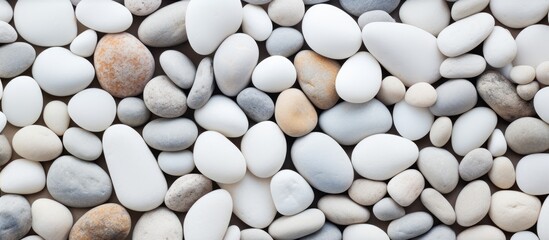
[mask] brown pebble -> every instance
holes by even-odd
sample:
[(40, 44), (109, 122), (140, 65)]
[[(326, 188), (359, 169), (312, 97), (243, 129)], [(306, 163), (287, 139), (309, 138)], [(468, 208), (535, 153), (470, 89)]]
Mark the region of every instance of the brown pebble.
[(307, 98), (303, 92), (294, 88), (283, 91), (278, 97), (275, 106), (275, 118), (277, 123), (284, 133), (292, 137), (301, 137), (311, 132), (316, 126), (318, 121), (318, 117), (315, 108)]
[(75, 223), (70, 232), (69, 236), (69, 240), (113, 240), (124, 239), (129, 235), (131, 227), (131, 221), (129, 213), (125, 209), (125, 208), (117, 204), (109, 203), (95, 207), (87, 212)]
[(200, 174), (187, 174), (180, 177), (170, 186), (165, 196), (165, 203), (167, 207), (174, 211), (181, 212), (187, 212), (196, 201), (203, 196), (208, 193), (212, 191), (212, 181), (204, 176)]
[(331, 59), (322, 56), (310, 50), (304, 50), (296, 54), (293, 62), (297, 72), (297, 79), (301, 88), (305, 94), (315, 106), (321, 109), (328, 109), (334, 106), (337, 102), (339, 98), (335, 88), (335, 83), (336, 77), (341, 67), (339, 63)]

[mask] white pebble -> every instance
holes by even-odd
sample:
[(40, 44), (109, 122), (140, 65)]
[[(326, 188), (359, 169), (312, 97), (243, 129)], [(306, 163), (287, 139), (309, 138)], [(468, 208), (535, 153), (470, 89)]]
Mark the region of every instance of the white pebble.
[(243, 7), (242, 30), (245, 33), (249, 35), (257, 41), (265, 41), (271, 34), (273, 29), (273, 25), (266, 11), (261, 7), (256, 5), (248, 4)]
[(502, 156), (506, 153), (507, 149), (507, 143), (505, 137), (503, 133), (500, 129), (495, 129), (488, 140), (487, 144), (487, 148), (494, 157), (497, 157)]
[(304, 178), (297, 173), (291, 170), (282, 170), (275, 174), (271, 180), (270, 189), (274, 204), (278, 212), (284, 215), (294, 215), (304, 210), (311, 205), (314, 199), (314, 194), (313, 190)]
[(380, 66), (376, 59), (370, 54), (366, 52), (359, 52), (346, 60), (337, 74), (335, 86), (337, 94), (345, 101), (353, 103), (364, 103), (369, 101), (375, 97), (381, 86), (382, 75)]
[(253, 174), (261, 178), (265, 178), (270, 177), (277, 173), (283, 165), (286, 158), (287, 148), (286, 140), (284, 134), (280, 129), (277, 124), (271, 121), (263, 121), (250, 128), (243, 137), (240, 145), (242, 153), (246, 161), (248, 170)]
[(48, 103), (44, 108), (43, 114), (44, 122), (48, 128), (52, 130), (57, 136), (62, 136), (69, 126), (70, 122), (70, 118), (68, 113), (67, 104), (59, 100), (55, 100)]
[(405, 97), (405, 101), (409, 104), (415, 107), (425, 108), (431, 106), (436, 103), (437, 96), (437, 92), (431, 84), (422, 82), (411, 85), (406, 92)]
[(85, 129), (92, 132), (101, 132), (108, 128), (113, 122), (116, 116), (116, 104), (114, 99), (107, 91), (97, 88), (90, 88), (79, 92), (70, 99), (68, 105), (68, 113), (70, 117), (76, 124)]
[(165, 173), (174, 176), (182, 176), (187, 174), (191, 172), (195, 167), (193, 159), (193, 153), (187, 149), (182, 151), (172, 152), (161, 152), (158, 156), (158, 163), (161, 170)]
[(423, 190), (425, 185), (425, 181), (422, 174), (418, 171), (414, 169), (409, 169), (400, 173), (395, 176), (388, 182), (387, 187), (387, 191), (390, 197), (401, 206), (406, 207), (412, 204), (420, 195)]
[(491, 182), (497, 187), (502, 189), (506, 189), (510, 188), (515, 184), (515, 180), (516, 176), (515, 169), (510, 159), (504, 156), (495, 158), (492, 167), (488, 173), (488, 176)]
[[(76, 17), (80, 23), (81, 23), (85, 26), (97, 31), (107, 33), (117, 33), (125, 31), (132, 25), (133, 17), (130, 11), (123, 5), (115, 1), (107, 0), (83, 0), (76, 6), (75, 13)], [(98, 14), (102, 15), (99, 19)]]
[(510, 74), (511, 80), (517, 84), (527, 84), (531, 82), (535, 79), (536, 75), (536, 71), (534, 70), (536, 69), (531, 66), (527, 65), (517, 65), (519, 66), (514, 66), (511, 70)]
[(291, 61), (285, 57), (281, 56), (270, 56), (261, 61), (255, 68), (251, 76), (253, 85), (260, 90), (270, 93), (276, 93), (281, 92), (292, 87), (295, 82), (297, 77), (297, 73), (295, 68)]
[(5, 193), (20, 194), (31, 194), (39, 192), (45, 187), (46, 181), (46, 175), (43, 167), (39, 162), (23, 159), (18, 159), (12, 161), (3, 167), (2, 171), (0, 171), (0, 190)]

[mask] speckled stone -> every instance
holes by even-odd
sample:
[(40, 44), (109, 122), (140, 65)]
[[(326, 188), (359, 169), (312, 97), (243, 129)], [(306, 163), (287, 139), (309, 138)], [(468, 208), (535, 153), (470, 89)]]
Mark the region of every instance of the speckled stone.
[(178, 88), (166, 75), (162, 75), (154, 78), (148, 82), (144, 88), (143, 95), (143, 99), (148, 109), (154, 114), (160, 117), (167, 118), (173, 118), (181, 116), (187, 111), (186, 96), (182, 89)]
[(117, 110), (117, 116), (120, 122), (129, 126), (136, 127), (145, 124), (149, 120), (151, 113), (147, 108), (144, 102), (141, 98), (135, 97), (128, 97), (121, 100), (118, 105)]
[(265, 93), (253, 87), (249, 87), (241, 91), (237, 96), (237, 102), (240, 107), (248, 117), (254, 121), (259, 122), (264, 121), (269, 119), (273, 116), (275, 107), (272, 99)]
[(129, 235), (131, 227), (131, 219), (129, 213), (120, 205), (112, 203), (107, 203), (94, 208), (85, 213), (74, 225), (70, 232), (69, 237), (70, 240), (94, 240), (98, 239), (103, 240), (123, 240)]
[(162, 151), (180, 151), (188, 148), (194, 143), (198, 135), (198, 129), (195, 123), (191, 120), (185, 118), (163, 119), (159, 118), (151, 121), (144, 126), (142, 135), (146, 143), (153, 148)]
[(338, 73), (341, 67), (339, 63), (334, 60), (324, 57), (310, 50), (302, 50), (294, 57), (294, 63), (297, 73), (297, 79), (301, 88), (305, 94), (315, 106), (321, 109), (328, 109), (334, 106), (337, 102), (339, 98), (335, 88), (335, 81)]
[(288, 57), (298, 52), (302, 47), (304, 43), (304, 38), (300, 31), (290, 27), (281, 27), (274, 29), (269, 37), (266, 41), (266, 45), (267, 52), (271, 55), (280, 55), (286, 57)]
[(208, 193), (212, 191), (212, 181), (204, 176), (200, 174), (188, 174), (178, 178), (170, 187), (166, 193), (164, 202), (168, 208), (174, 211), (181, 212), (187, 212), (196, 201), (203, 196)]
[(192, 109), (196, 109), (200, 108), (206, 104), (212, 95), (215, 88), (213, 67), (212, 58), (207, 57), (202, 59), (197, 68), (195, 76), (194, 82), (189, 92), (187, 99), (187, 103), (188, 107)]
[(376, 0), (340, 0), (339, 2), (345, 11), (355, 16), (359, 16), (365, 12), (375, 10), (382, 10), (389, 13), (396, 9), (400, 2), (400, 0), (382, 0), (384, 1)]
[(17, 42), (8, 44), (0, 46), (0, 62), (3, 62), (0, 66), (0, 78), (12, 78), (19, 75), (29, 68), (33, 63), (36, 57), (36, 53), (34, 48), (30, 44), (23, 42)]
[(20, 239), (24, 236), (30, 231), (32, 223), (31, 218), (31, 207), (28, 201), (24, 197), (17, 195), (6, 194), (0, 197), (0, 235), (2, 240), (16, 240)]

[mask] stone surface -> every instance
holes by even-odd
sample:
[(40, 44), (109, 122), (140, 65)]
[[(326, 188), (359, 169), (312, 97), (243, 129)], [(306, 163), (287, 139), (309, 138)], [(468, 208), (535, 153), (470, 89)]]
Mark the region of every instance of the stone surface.
[(369, 206), (373, 205), (382, 199), (386, 195), (387, 191), (387, 183), (380, 181), (374, 181), (366, 179), (356, 179), (352, 184), (348, 191), (350, 198), (354, 201), (362, 205)]
[(120, 205), (112, 203), (108, 203), (95, 207), (88, 211), (75, 223), (70, 232), (69, 239), (106, 239), (121, 240), (126, 238), (130, 234), (131, 224), (131, 219), (129, 213)]
[(488, 177), (493, 184), (499, 188), (503, 189), (507, 189), (512, 187), (515, 183), (516, 174), (515, 169), (513, 164), (509, 158), (502, 156), (504, 157), (498, 157), (494, 159), (492, 167), (488, 173)]
[(302, 90), (312, 103), (317, 107), (321, 109), (328, 109), (335, 105), (339, 98), (336, 91), (335, 85), (336, 77), (341, 67), (338, 62), (322, 56), (310, 50), (303, 50), (296, 54), (294, 61), (294, 65), (296, 69), (298, 82)]
[(268, 120), (273, 117), (275, 107), (274, 103), (270, 96), (263, 92), (253, 87), (250, 87), (243, 90), (238, 94), (236, 99), (239, 106), (246, 115), (251, 119), (256, 122), (260, 122)]
[(60, 136), (64, 135), (65, 131), (69, 128), (70, 121), (70, 117), (68, 113), (68, 108), (67, 104), (63, 102), (58, 100), (54, 100), (49, 102), (44, 108), (43, 113), (43, 117), (45, 125), (50, 129), (57, 135)]
[(420, 198), (423, 205), (437, 218), (443, 223), (447, 225), (453, 225), (456, 219), (456, 215), (454, 210), (452, 206), (444, 196), (436, 190), (431, 188), (426, 188), (421, 194)]
[(529, 65), (533, 67), (536, 67), (543, 62), (548, 61), (547, 53), (549, 53), (549, 49), (543, 44), (549, 37), (549, 26), (541, 24), (536, 24), (527, 27), (522, 30), (518, 34), (515, 39), (517, 47), (517, 53), (515, 58), (513, 61), (513, 65)]
[(261, 61), (254, 69), (251, 77), (253, 85), (260, 90), (270, 93), (277, 93), (287, 89), (293, 86), (296, 80), (297, 74), (295, 68), (290, 60), (285, 57), (281, 56), (270, 56)]
[(12, 78), (17, 76), (22, 73), (30, 67), (34, 61), (36, 56), (36, 52), (34, 48), (29, 44), (24, 42), (14, 42), (16, 43), (5, 44), (0, 47), (0, 61), (7, 63), (0, 66), (0, 78)]
[(549, 125), (546, 123), (536, 118), (530, 117), (522, 117), (510, 123), (505, 132), (505, 138), (509, 147), (515, 152), (524, 155), (534, 153), (543, 152), (549, 149), (549, 136), (547, 135), (549, 132)]
[(451, 141), (454, 152), (460, 156), (464, 156), (470, 151), (483, 145), (488, 139), (495, 128), (497, 123), (497, 115), (491, 109), (484, 107), (476, 107), (461, 115), (455, 122), (452, 131)]
[(406, 89), (404, 85), (401, 80), (393, 76), (386, 76), (382, 81), (381, 86), (376, 97), (378, 99), (386, 105), (391, 105), (401, 101), (405, 98)]
[(535, 98), (536, 93), (540, 90), (540, 85), (538, 81), (533, 81), (529, 83), (521, 85), (517, 85), (516, 89), (517, 93), (523, 100), (528, 101), (529, 101)]
[(456, 21), (460, 19), (464, 18), (479, 12), (486, 8), (490, 2), (489, 0), (459, 0), (461, 1), (457, 1), (452, 5), (451, 12), (452, 19)]
[(436, 102), (437, 98), (437, 93), (434, 87), (429, 84), (424, 82), (420, 82), (413, 85), (406, 91), (405, 97), (405, 101), (410, 105), (415, 107), (419, 107), (424, 108), (432, 106)]
[(431, 186), (441, 193), (446, 194), (454, 190), (459, 181), (458, 162), (456, 158), (446, 149), (433, 147), (426, 147), (419, 152), (419, 156), (417, 163), (418, 168)]
[(501, 229), (510, 232), (516, 232), (526, 230), (534, 226), (538, 219), (541, 208), (541, 203), (539, 199), (535, 197), (518, 191), (508, 190), (504, 190), (493, 193), (489, 214), (491, 220)]
[(360, 15), (357, 21), (359, 25), (359, 26), (362, 30), (367, 24), (374, 22), (395, 22), (395, 20), (390, 14), (385, 11), (381, 10), (372, 10), (370, 11), (364, 12), (364, 13)]
[(422, 138), (428, 134), (434, 121), (434, 117), (428, 108), (417, 107), (411, 105), (405, 101), (402, 101), (394, 105), (393, 112), (393, 122), (395, 127), (397, 131), (401, 136), (414, 141)]
[(329, 222), (325, 222), (325, 223), (321, 229), (311, 234), (304, 237), (300, 238), (300, 240), (309, 240), (324, 239), (328, 240), (333, 239), (341, 239), (342, 237), (342, 233), (337, 226)]
[(322, 228), (325, 222), (325, 215), (319, 209), (311, 208), (300, 213), (292, 216), (283, 216), (275, 220), (268, 228), (268, 232), (273, 238), (278, 239), (296, 239), (301, 237), (306, 236), (317, 231)]
[(389, 195), (395, 202), (404, 207), (411, 205), (420, 195), (423, 190), (425, 185), (425, 181), (422, 175), (418, 170), (413, 169), (409, 169), (400, 173), (395, 176), (388, 182), (387, 187), (387, 191)]
[(305, 7), (303, 1), (295, 0), (272, 0), (269, 4), (267, 10), (270, 20), (278, 25), (288, 27), (293, 26), (299, 23), (303, 19), (305, 12)]
[(178, 87), (165, 75), (161, 75), (153, 78), (145, 85), (143, 92), (143, 100), (148, 109), (154, 114), (160, 117), (167, 118), (174, 118), (182, 116), (187, 110), (185, 93)]
[[(145, 45), (153, 47), (172, 47), (183, 43), (187, 41), (186, 22), (186, 12), (190, 1), (182, 1), (178, 2), (175, 2), (164, 7), (153, 13), (143, 20), (139, 26), (137, 34), (139, 38)], [(144, 1), (129, 0), (138, 3), (143, 3)], [(158, 3), (157, 9), (160, 6), (161, 0), (156, 0)]]
[(151, 113), (147, 108), (144, 102), (141, 98), (133, 97), (128, 97), (123, 99), (118, 103), (117, 110), (117, 116), (121, 123), (125, 124), (129, 126), (136, 127), (145, 124), (149, 120)]
[(31, 194), (39, 192), (45, 187), (46, 177), (44, 169), (40, 163), (24, 159), (17, 159), (8, 163), (0, 172), (0, 189), (2, 192), (16, 194)]
[[(132, 25), (133, 17), (130, 11), (123, 5), (115, 1), (103, 0), (81, 0), (76, 7), (75, 12), (76, 19), (85, 26), (100, 32), (107, 33), (117, 33), (125, 31)], [(97, 14), (101, 14), (103, 18), (97, 18)]]
[(159, 60), (161, 66), (164, 71), (170, 80), (174, 83), (179, 87), (184, 89), (188, 89), (192, 87), (194, 80), (196, 76), (196, 68), (190, 59), (184, 54), (178, 51), (174, 50), (166, 50), (160, 55)]
[(12, 145), (15, 152), (20, 156), (26, 159), (34, 161), (46, 161), (53, 160), (62, 153), (63, 149), (61, 141), (56, 134), (44, 126), (38, 125), (32, 125), (19, 129), (14, 135), (12, 141)]
[(271, 240), (273, 239), (267, 232), (260, 229), (257, 229), (252, 228), (248, 229), (245, 229), (241, 231), (240, 236), (241, 234), (240, 239), (243, 240)]
[(269, 121), (264, 121), (257, 124), (250, 128), (243, 137), (240, 144), (240, 148), (244, 157), (246, 160), (248, 170), (253, 174), (261, 178), (267, 178), (272, 176), (280, 170), (286, 158), (287, 148), (287, 143), (284, 135), (276, 123)]
[(1, 166), (7, 163), (11, 159), (12, 153), (12, 149), (9, 141), (4, 134), (0, 135), (0, 166)]
[(201, 108), (194, 111), (194, 119), (198, 125), (207, 130), (217, 131), (227, 137), (239, 137), (245, 134), (248, 129), (249, 124), (245, 114), (241, 108), (231, 99), (223, 95), (215, 95)]
[(417, 238), (419, 240), (456, 240), (456, 234), (454, 230), (448, 226), (441, 224), (434, 227), (426, 233)]
[(31, 206), (32, 220), (32, 229), (43, 238), (48, 239), (67, 239), (73, 223), (73, 217), (69, 209), (60, 203), (46, 198), (41, 198), (34, 201)]
[(143, 214), (139, 219), (134, 227), (132, 235), (132, 239), (139, 240), (152, 240), (157, 239), (172, 240), (183, 239), (183, 228), (181, 223), (177, 215), (165, 207), (161, 207), (156, 209), (149, 212)]
[(208, 101), (213, 93), (215, 87), (213, 67), (212, 59), (208, 57), (201, 60), (196, 70), (195, 78), (192, 86), (188, 94), (187, 99), (187, 106), (192, 109), (198, 109), (205, 105)]
[(17, 195), (7, 194), (0, 197), (0, 233), (2, 237), (9, 240), (13, 240), (20, 239), (26, 235), (30, 231), (32, 224), (31, 207), (28, 201), (24, 197)]
[(491, 153), (487, 149), (483, 148), (476, 148), (467, 153), (460, 162), (459, 167), (459, 173), (461, 178), (466, 181), (470, 181), (478, 178), (488, 173), (491, 168), (493, 163), (493, 159)]
[(163, 151), (180, 151), (189, 148), (195, 141), (198, 135), (198, 130), (196, 124), (191, 120), (184, 118), (177, 118), (173, 119), (155, 119), (146, 124), (143, 130), (142, 135), (146, 143), (152, 148)]
[(440, 67), (440, 72), (442, 77), (449, 78), (472, 78), (477, 76), (483, 73), (486, 67), (486, 63), (485, 59), (481, 56), (475, 54), (467, 53), (457, 57), (449, 58), (445, 59)]
[(503, 133), (500, 129), (495, 129), (488, 140), (487, 145), (487, 149), (490, 151), (491, 155), (495, 157), (502, 156), (506, 153), (507, 149), (507, 143), (505, 137)]
[(275, 104), (275, 120), (284, 133), (292, 137), (301, 137), (311, 132), (316, 127), (318, 120), (318, 116), (314, 107), (301, 90), (294, 88), (290, 88), (279, 94)]
[(265, 46), (267, 51), (271, 56), (276, 55), (287, 57), (293, 55), (299, 51), (304, 44), (304, 40), (303, 36), (301, 32), (293, 28), (289, 27), (281, 27), (274, 29), (266, 41)]
[(373, 206), (372, 210), (375, 217), (381, 221), (390, 221), (403, 217), (406, 213), (405, 214), (405, 209), (397, 203), (391, 198), (387, 197), (380, 200)]
[(78, 158), (83, 160), (92, 161), (98, 159), (102, 153), (102, 143), (100, 139), (94, 134), (85, 130), (75, 127), (67, 129), (67, 130), (63, 136), (63, 145), (66, 151)]
[(443, 54), (449, 57), (456, 57), (472, 50), (484, 41), (490, 34), (495, 24), (494, 18), (488, 13), (481, 12), (481, 13), (474, 14), (465, 18), (458, 20), (442, 30), (437, 37), (437, 43), (440, 50)]
[(223, 239), (231, 218), (233, 202), (229, 193), (223, 189), (219, 189), (209, 193), (200, 198), (190, 209), (188, 213), (187, 213), (183, 222), (183, 227), (184, 239), (192, 240), (207, 239)]
[(513, 66), (509, 74), (510, 76), (510, 80), (517, 84), (527, 84), (531, 82), (535, 79), (536, 75), (535, 69), (531, 66), (527, 65), (516, 65), (518, 66)]
[(38, 84), (33, 78), (25, 76), (20, 76), (13, 79), (6, 85), (4, 89), (1, 103), (2, 111), (5, 115), (9, 123), (17, 127), (24, 127), (35, 123), (39, 118), (42, 111), (43, 101), (41, 90)]
[(11, 43), (16, 41), (18, 36), (18, 35), (15, 29), (10, 25), (6, 22), (2, 22), (1, 24), (0, 22), (0, 32), (1, 36), (0, 39), (0, 43)]
[(484, 181), (480, 180), (476, 180), (466, 185), (460, 192), (456, 200), (455, 205), (456, 219), (457, 223), (461, 226), (468, 227), (472, 226), (476, 224), (484, 218), (490, 209), (491, 195), (490, 189), (488, 185)]
[(549, 223), (549, 202), (547, 197), (544, 201), (538, 218), (537, 231), (539, 238), (544, 240), (549, 237), (549, 230), (543, 227), (544, 226), (548, 223)]
[(170, 209), (174, 211), (181, 212), (187, 212), (196, 201), (203, 196), (212, 191), (212, 181), (200, 174), (187, 174), (180, 177), (172, 184), (168, 190), (164, 199), (166, 206)]
[(160, 6), (162, 1), (160, 0), (125, 0), (124, 3), (125, 7), (133, 14), (139, 16), (145, 16), (150, 14), (157, 10)]
[(270, 190), (276, 210), (283, 215), (294, 215), (304, 210), (309, 206), (310, 206), (314, 199), (314, 194), (313, 190), (304, 178), (297, 173), (291, 170), (281, 170), (272, 177), (270, 185)]
[(452, 132), (452, 128), (453, 128), (451, 119), (447, 117), (438, 117), (433, 123), (430, 130), (429, 134), (429, 138), (434, 147), (441, 147), (445, 145), (450, 139)]
[(105, 130), (114, 122), (116, 115), (116, 103), (113, 97), (106, 91), (99, 88), (89, 88), (79, 92), (69, 100), (67, 110), (71, 120), (84, 129), (93, 132), (100, 132)]
[(325, 214), (327, 220), (336, 224), (343, 225), (348, 225), (360, 223), (365, 223), (370, 217), (370, 213), (365, 207), (361, 206), (354, 202), (349, 198), (344, 195), (326, 195), (319, 199), (317, 205), (320, 210)]
[(433, 219), (428, 213), (424, 212), (415, 212), (406, 215), (401, 218), (392, 221), (389, 225), (387, 229), (387, 233), (390, 238), (396, 240), (400, 240), (413, 238), (422, 234), (428, 231), (432, 228), (433, 224)]

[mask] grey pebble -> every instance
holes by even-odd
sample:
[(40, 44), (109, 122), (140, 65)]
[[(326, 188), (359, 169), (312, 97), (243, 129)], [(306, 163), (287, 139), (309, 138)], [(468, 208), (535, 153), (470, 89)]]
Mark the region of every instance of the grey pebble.
[(404, 216), (405, 214), (405, 209), (402, 207), (391, 198), (390, 197), (386, 197), (377, 202), (373, 207), (373, 213), (375, 217), (381, 221), (390, 221)]
[(361, 14), (357, 21), (361, 29), (369, 23), (376, 22), (395, 22), (395, 20), (390, 14), (385, 11), (381, 10), (371, 10), (373, 11), (368, 11)]
[(483, 148), (478, 148), (471, 151), (464, 156), (459, 165), (459, 173), (461, 178), (466, 181), (471, 181), (480, 177), (488, 173), (491, 168), (493, 164), (493, 159), (491, 153), (487, 149)]
[(455, 189), (459, 181), (459, 165), (458, 161), (452, 153), (443, 148), (429, 147), (424, 147), (419, 153), (417, 164), (418, 168), (430, 185), (438, 191), (444, 194), (451, 192)]
[(525, 118), (520, 118), (510, 123), (505, 132), (505, 138), (508, 145), (514, 152), (525, 155), (527, 154), (543, 152), (549, 149), (549, 125), (540, 119), (532, 117), (523, 117)]
[(120, 122), (129, 126), (136, 127), (142, 125), (146, 123), (150, 117), (150, 112), (141, 98), (133, 97), (128, 97), (121, 100), (118, 105), (117, 110), (117, 115)]
[(427, 232), (432, 228), (433, 224), (433, 220), (432, 216), (425, 212), (420, 211), (408, 214), (398, 219), (392, 221), (389, 225), (387, 229), (387, 233), (389, 237), (393, 240), (401, 240), (410, 239), (421, 235)]
[(168, 77), (179, 87), (185, 89), (189, 89), (193, 84), (195, 78), (196, 70), (195, 66), (192, 62), (187, 56), (180, 52), (175, 50), (167, 50), (162, 53), (159, 58), (160, 65)]
[(448, 226), (444, 225), (441, 224), (434, 227), (428, 232), (421, 236), (415, 239), (418, 240), (456, 240), (456, 234), (454, 230)]
[(186, 24), (185, 20), (187, 8), (189, 1), (178, 1), (162, 8), (153, 13), (142, 21), (138, 29), (138, 37), (145, 45), (153, 47), (171, 47), (183, 43), (187, 41)]
[(452, 116), (460, 114), (465, 112), (473, 108), (476, 104), (478, 99), (477, 92), (474, 85), (470, 81), (463, 79), (458, 79), (454, 80), (449, 80), (443, 83), (436, 88), (437, 96), (437, 100), (434, 105), (430, 107), (430, 111), (436, 116)]
[(154, 114), (160, 117), (167, 118), (175, 118), (183, 115), (187, 110), (185, 93), (178, 87), (165, 75), (161, 75), (151, 79), (146, 85), (143, 94), (143, 99), (147, 108)]
[(280, 55), (286, 57), (293, 55), (299, 51), (302, 47), (304, 43), (304, 38), (300, 31), (290, 27), (279, 27), (274, 30), (266, 41), (266, 47), (267, 51), (271, 56), (276, 55)]
[(365, 12), (375, 10), (382, 10), (388, 13), (390, 13), (396, 9), (400, 2), (400, 0), (340, 0), (339, 2), (344, 10), (349, 13), (358, 17)]
[(185, 118), (165, 119), (159, 118), (147, 123), (143, 129), (143, 137), (146, 143), (152, 148), (163, 151), (178, 151), (183, 150), (191, 146), (198, 136), (198, 130), (196, 124), (192, 121)]
[(47, 179), (47, 189), (54, 199), (67, 206), (83, 208), (96, 206), (105, 202), (110, 198), (112, 191), (112, 186), (110, 177), (105, 171), (95, 163), (81, 160), (71, 156), (61, 156), (55, 160), (48, 170)]
[(64, 132), (63, 139), (63, 145), (68, 152), (78, 158), (83, 160), (92, 161), (98, 159), (102, 152), (102, 143), (100, 139), (94, 134), (83, 129), (76, 127), (71, 127)]
[(187, 104), (189, 108), (194, 109), (198, 109), (205, 105), (213, 94), (215, 86), (212, 59), (208, 57), (202, 59), (197, 68), (195, 76), (194, 82), (189, 92), (187, 99)]
[(213, 186), (211, 180), (200, 174), (188, 174), (178, 178), (169, 188), (165, 196), (165, 203), (168, 208), (174, 211), (181, 212), (187, 212), (194, 203), (200, 198), (206, 194), (212, 191)]
[(0, 78), (12, 78), (19, 75), (28, 69), (33, 63), (36, 57), (36, 53), (34, 47), (27, 43), (23, 42), (17, 42), (13, 43), (7, 44), (0, 47), (0, 64)]
[(249, 118), (256, 122), (264, 121), (269, 119), (273, 116), (274, 112), (274, 103), (270, 97), (265, 93), (255, 88), (251, 87), (243, 90), (238, 94), (237, 98), (237, 102), (240, 107)]
[(17, 195), (7, 194), (0, 197), (0, 239), (5, 240), (18, 240), (25, 236), (29, 232), (31, 228), (32, 222), (31, 211), (31, 207), (28, 201), (24, 197)]
[(338, 240), (342, 239), (342, 233), (337, 226), (332, 223), (328, 222), (325, 222), (321, 229), (311, 234), (304, 237), (300, 238), (300, 240)]
[(12, 149), (9, 141), (6, 137), (5, 135), (0, 135), (0, 166), (1, 166), (7, 163), (11, 159), (12, 153)]
[(18, 36), (18, 35), (15, 29), (8, 23), (1, 21), (0, 22), (0, 43), (11, 43), (16, 41)]

